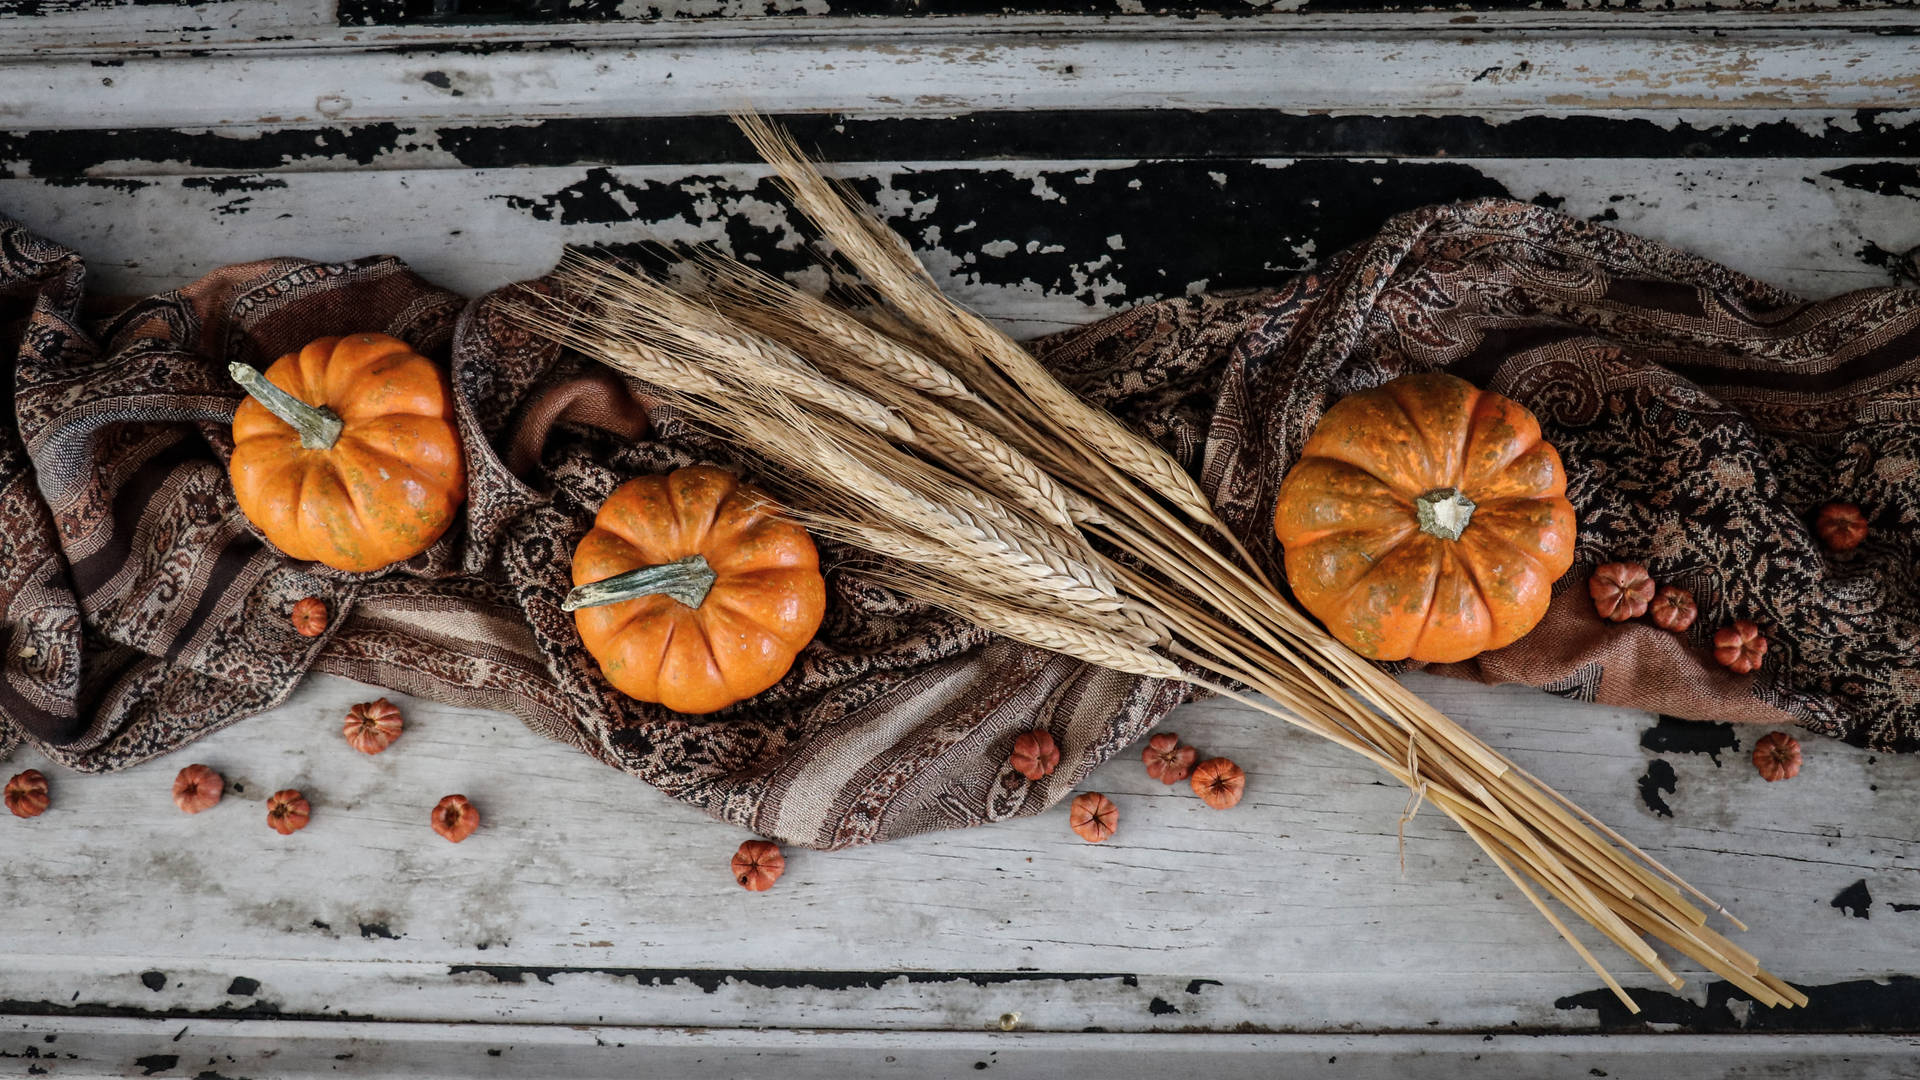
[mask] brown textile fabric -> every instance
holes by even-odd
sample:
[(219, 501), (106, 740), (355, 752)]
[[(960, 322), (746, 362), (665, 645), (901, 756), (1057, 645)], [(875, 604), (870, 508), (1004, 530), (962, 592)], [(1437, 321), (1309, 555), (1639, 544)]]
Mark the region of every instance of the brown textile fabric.
[[(786, 680), (754, 700), (709, 717), (683, 717), (625, 699), (604, 684), (561, 610), (569, 554), (605, 494), (624, 478), (703, 460), (742, 466), (632, 386), (522, 331), (504, 316), (510, 289), (466, 304), (385, 257), (327, 266), (286, 259), (232, 267), (99, 320), (83, 315), (85, 271), (75, 255), (0, 219), (0, 327), (16, 421), (0, 437), (0, 752), (24, 736), (59, 762), (90, 772), (128, 766), (284, 700), (306, 670), (343, 675), (440, 700), (500, 709), (725, 820), (792, 843), (837, 847), (1039, 812), (1185, 698), (1183, 688), (1122, 676), (989, 636), (961, 620), (910, 605), (859, 576), (829, 544), (829, 619)], [(1517, 644), (1446, 672), (1700, 718), (1791, 722), (1884, 749), (1920, 744), (1920, 612), (1914, 546), (1920, 503), (1920, 293), (1885, 288), (1811, 305), (1689, 255), (1519, 203), (1485, 202), (1421, 210), (1389, 221), (1377, 238), (1268, 294), (1157, 302), (1040, 344), (1043, 357), (1074, 386), (1151, 433), (1198, 471), (1237, 530), (1277, 567), (1268, 519), (1278, 483), (1327, 403), (1406, 371), (1445, 368), (1532, 406), (1566, 459), (1581, 523), (1579, 558), (1541, 627)], [(319, 335), (377, 328), (451, 363), (472, 484), (464, 524), (413, 561), (374, 575), (350, 575), (283, 559), (239, 515), (226, 482), (227, 424), (240, 395), (223, 373), (229, 359), (261, 365)], [(1603, 624), (1584, 598), (1586, 569), (1630, 557), (1696, 592), (1702, 618), (1684, 639), (1643, 624)], [(1712, 629), (1738, 616), (1760, 622), (1774, 646), (1758, 676), (1722, 673), (1702, 648)], [(1810, 512), (1835, 497), (1860, 503), (1874, 522), (1873, 538), (1847, 555), (1826, 554), (1809, 531)], [(1004, 767), (1013, 736), (1035, 726), (1053, 732), (1065, 762), (1052, 777), (1033, 783)], [(322, 638), (295, 636), (285, 613), (305, 595), (325, 597), (336, 617)]]

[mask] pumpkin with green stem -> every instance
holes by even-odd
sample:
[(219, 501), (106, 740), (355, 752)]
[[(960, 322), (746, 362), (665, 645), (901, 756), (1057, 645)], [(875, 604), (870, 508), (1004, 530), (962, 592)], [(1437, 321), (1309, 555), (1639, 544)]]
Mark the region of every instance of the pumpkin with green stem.
[(707, 714), (762, 692), (780, 680), (818, 629), (825, 612), (825, 587), (815, 546), (804, 528), (783, 516), (767, 496), (723, 469), (698, 464), (663, 476), (638, 477), (618, 487), (598, 510), (594, 524), (575, 550), (572, 569), (573, 588), (562, 608), (573, 613), (582, 641), (611, 685), (629, 696), (687, 714)]
[(267, 539), (288, 556), (352, 572), (374, 571), (422, 552), (447, 531), (464, 499), (466, 481), (450, 383), (444, 371), (405, 343), (384, 333), (318, 338), (299, 351), (282, 356), (263, 373), (235, 361), (228, 372), (249, 394), (235, 412), (230, 476), (241, 511)]

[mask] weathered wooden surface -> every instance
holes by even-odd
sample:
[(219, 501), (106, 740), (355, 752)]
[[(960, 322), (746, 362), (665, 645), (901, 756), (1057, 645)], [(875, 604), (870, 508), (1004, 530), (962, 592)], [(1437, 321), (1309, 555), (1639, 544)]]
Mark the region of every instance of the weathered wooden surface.
[[(1334, 748), (1238, 706), (1190, 705), (1166, 724), (1206, 751), (1234, 756), (1252, 776), (1246, 801), (1225, 814), (1147, 778), (1133, 753), (1108, 764), (1088, 784), (1120, 803), (1120, 835), (1092, 847), (1067, 830), (1064, 813), (830, 855), (791, 850), (788, 874), (767, 894), (745, 894), (730, 879), (726, 860), (743, 836), (503, 717), (407, 700), (408, 731), (387, 753), (366, 758), (341, 741), (338, 718), (370, 689), (318, 679), (287, 706), (219, 733), (172, 757), (102, 778), (52, 772), (57, 810), (1, 828), (9, 866), (0, 894), (0, 1012), (767, 1027), (981, 1030), (1081, 1031), (1641, 1030), (1463, 837), (1429, 809), (1407, 825), (1404, 877), (1395, 848), (1404, 794)], [(1804, 1012), (1752, 1009), (1707, 977), (1676, 996), (1622, 968), (1657, 1031), (1920, 1030), (1920, 984), (1903, 977), (1920, 943), (1920, 809), (1911, 798), (1920, 764), (1815, 741), (1798, 780), (1766, 785), (1745, 760), (1758, 731), (1667, 725), (1631, 711), (1581, 705), (1519, 688), (1490, 689), (1417, 676), (1415, 688), (1749, 919), (1742, 941), (1815, 999)], [(168, 799), (174, 771), (202, 760), (227, 775), (232, 793), (215, 811), (187, 818)], [(457, 847), (429, 832), (426, 813), (440, 796), (458, 790), (482, 808), (483, 830)], [(282, 786), (303, 789), (316, 807), (311, 827), (285, 839), (264, 827), (264, 797)]]
[[(31, 823), (0, 819), (0, 1073), (298, 1076), (335, 1068), (427, 1075), (809, 1075), (1120, 1072), (1125, 1052), (1236, 1077), (1345, 1067), (1348, 1075), (1904, 1075), (1920, 1025), (1917, 762), (1813, 741), (1801, 778), (1767, 786), (1745, 760), (1758, 731), (1690, 727), (1528, 692), (1414, 678), (1416, 688), (1750, 919), (1743, 942), (1814, 997), (1799, 1013), (1756, 1009), (1707, 978), (1674, 995), (1621, 965), (1648, 1012), (1629, 1019), (1500, 876), (1431, 808), (1408, 825), (1404, 875), (1395, 836), (1404, 796), (1337, 751), (1243, 709), (1197, 704), (1167, 726), (1250, 769), (1249, 798), (1227, 814), (1148, 780), (1128, 754), (1093, 779), (1121, 804), (1120, 835), (1095, 848), (1068, 832), (1063, 814), (828, 856), (797, 851), (772, 893), (743, 894), (725, 870), (740, 835), (499, 716), (409, 701), (407, 735), (374, 759), (345, 748), (337, 718), (373, 690), (317, 679), (285, 707), (122, 775), (81, 778), (53, 770), (57, 810)], [(805, 280), (803, 236), (719, 113), (746, 102), (780, 114), (877, 201), (953, 292), (1023, 334), (1079, 322), (1153, 296), (1265, 284), (1366, 236), (1390, 213), (1445, 199), (1505, 194), (1673, 242), (1814, 296), (1911, 277), (1920, 240), (1920, 36), (1914, 11), (1805, 3), (1752, 13), (1515, 11), (1504, 1), (1380, 17), (1359, 4), (1233, 19), (1099, 19), (1039, 17), (875, 20), (858, 0), (762, 21), (435, 24), (411, 1), (140, 4), (0, 2), (0, 210), (82, 251), (104, 291), (164, 289), (225, 262), (286, 253), (333, 260), (390, 250), (445, 285), (471, 293), (543, 271), (566, 245), (707, 241)], [(235, 789), (216, 811), (188, 819), (167, 798), (173, 771), (196, 759), (225, 771)], [(483, 830), (456, 848), (427, 830), (427, 808), (455, 790), (480, 804)], [(289, 785), (314, 798), (314, 825), (285, 839), (264, 828), (264, 796)], [(1587, 1040), (1594, 1032), (1742, 1032), (1742, 1039)], [(1554, 1038), (1364, 1038), (1349, 1033), (1518, 1031)], [(926, 10), (967, 16), (988, 6), (956, 0)], [(666, 15), (729, 14), (689, 2)]]
[(1629, 1036), (1543, 1039), (1525, 1036), (1344, 1035), (1313, 1036), (1185, 1035), (1115, 1037), (1103, 1034), (762, 1032), (523, 1026), (99, 1020), (70, 1021), (57, 1033), (29, 1019), (0, 1023), (0, 1049), (25, 1070), (54, 1078), (92, 1076), (273, 1076), (284, 1080), (371, 1073), (418, 1078), (522, 1078), (530, 1075), (596, 1078), (778, 1077), (784, 1080), (834, 1080), (865, 1076), (1030, 1078), (1159, 1076), (1169, 1069), (1228, 1080), (1305, 1076), (1361, 1080), (1469, 1080), (1516, 1075), (1531, 1080), (1671, 1080), (1674, 1076), (1907, 1078), (1920, 1039), (1849, 1036)]
[[(1502, 159), (1461, 162), (1318, 160), (927, 163), (842, 168), (865, 185), (953, 294), (1026, 334), (1080, 322), (1144, 298), (1273, 282), (1367, 236), (1390, 214), (1445, 199), (1497, 195), (1548, 201), (1572, 213), (1668, 240), (1813, 296), (1891, 282), (1910, 265), (1904, 253), (1920, 245), (1920, 216), (1896, 177), (1889, 192), (1875, 178), (1887, 162), (1855, 160)], [(811, 260), (794, 219), (759, 167), (720, 164), (692, 171), (684, 166), (406, 170), (59, 181), (0, 180), (0, 207), (81, 251), (106, 291), (147, 292), (170, 287), (224, 263), (280, 253), (330, 260), (397, 251), (429, 279), (470, 294), (547, 271), (567, 243), (634, 247), (659, 239), (718, 243), (806, 281)]]

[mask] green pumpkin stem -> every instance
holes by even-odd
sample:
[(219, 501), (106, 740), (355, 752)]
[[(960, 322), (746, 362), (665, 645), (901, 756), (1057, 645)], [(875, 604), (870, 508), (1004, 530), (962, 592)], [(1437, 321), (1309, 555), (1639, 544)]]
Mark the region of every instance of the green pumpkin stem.
[(669, 563), (639, 568), (598, 581), (577, 586), (567, 596), (561, 605), (564, 611), (607, 605), (650, 595), (665, 595), (690, 608), (700, 608), (718, 576), (703, 556), (695, 554)]
[(1416, 498), (1414, 504), (1421, 531), (1448, 541), (1457, 541), (1467, 528), (1476, 506), (1472, 500), (1455, 488), (1438, 488)]
[(311, 450), (330, 450), (338, 440), (345, 424), (334, 411), (324, 406), (314, 406), (302, 401), (273, 384), (259, 371), (244, 363), (234, 362), (229, 365), (229, 376), (263, 407), (296, 430), (303, 448)]

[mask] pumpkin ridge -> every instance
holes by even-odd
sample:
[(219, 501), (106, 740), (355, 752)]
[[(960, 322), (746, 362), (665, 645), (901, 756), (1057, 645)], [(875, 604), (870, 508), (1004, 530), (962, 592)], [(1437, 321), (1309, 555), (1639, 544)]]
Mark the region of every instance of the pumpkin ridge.
[[(450, 424), (446, 385), (440, 371), (429, 361), (404, 349), (395, 349), (379, 357), (378, 361), (389, 361), (385, 365), (371, 364), (350, 376), (341, 405), (332, 406), (344, 420), (370, 420), (386, 416), (413, 416)], [(407, 390), (384, 400), (376, 410), (361, 403), (368, 396), (366, 384), (372, 381), (395, 381), (430, 383), (434, 390), (433, 401), (422, 389)]]
[[(662, 484), (675, 526), (675, 535), (688, 553), (702, 553), (714, 543), (713, 531), (722, 507), (730, 501), (739, 488), (738, 479), (713, 467), (696, 465), (690, 468), (699, 470), (704, 477), (715, 473), (730, 481), (719, 495), (708, 500), (705, 507), (690, 507), (682, 501), (680, 489), (672, 482), (672, 473)], [(698, 518), (691, 518), (690, 510), (704, 510)]]
[[(1496, 609), (1485, 586), (1485, 580), (1476, 561), (1469, 556), (1478, 550), (1463, 544), (1455, 544), (1449, 554), (1470, 582), (1473, 594), (1478, 597), (1489, 618), (1489, 632), (1483, 636), (1481, 647), (1475, 650), (1475, 654), (1486, 649), (1492, 640), (1497, 640), (1504, 629), (1504, 621)], [(1444, 614), (1429, 609), (1428, 618), (1429, 624)], [(1476, 543), (1484, 541), (1484, 535)]]
[[(397, 456), (358, 437), (348, 428), (341, 437), (340, 443), (352, 442), (354, 451), (364, 458), (372, 459), (392, 474), (397, 471), (395, 467), (406, 470), (424, 488), (431, 490), (441, 486), (441, 481), (412, 463)], [(391, 475), (382, 481), (390, 481), (396, 478)]]
[(746, 618), (732, 608), (717, 606), (712, 612), (704, 605), (695, 620), (700, 626), (706, 650), (729, 692), (738, 695), (743, 699), (766, 687), (758, 684), (758, 675), (752, 671), (732, 671), (733, 655), (730, 650), (715, 648), (714, 643), (715, 634), (720, 628), (710, 625), (709, 620), (723, 618), (743, 624), (743, 628), (784, 649), (788, 646), (785, 638), (750, 618)]
[[(1468, 450), (1472, 443), (1472, 422), (1461, 425), (1457, 445), (1448, 445), (1457, 441), (1444, 432), (1430, 427), (1421, 419), (1431, 412), (1429, 401), (1415, 400), (1419, 408), (1411, 407), (1400, 395), (1413, 392), (1412, 381), (1395, 379), (1379, 388), (1399, 406), (1410, 428), (1427, 454), (1429, 473), (1439, 479), (1429, 488), (1452, 487), (1460, 489), (1464, 483)], [(1469, 384), (1465, 384), (1470, 392), (1466, 398), (1476, 408), (1483, 394)], [(1456, 381), (1452, 376), (1440, 375), (1438, 380), (1416, 379), (1420, 382), (1437, 381), (1442, 383)]]
[[(342, 338), (336, 337), (324, 337), (312, 341), (292, 355), (295, 361), (288, 365), (288, 378), (296, 382), (300, 390), (282, 384), (281, 388), (309, 405), (319, 407), (327, 405), (325, 375), (333, 349)], [(264, 372), (271, 382), (274, 369), (281, 365), (276, 361)], [(299, 391), (311, 391), (311, 395)]]
[[(744, 575), (766, 570), (788, 569), (793, 566), (787, 560), (803, 553), (794, 550), (798, 545), (795, 535), (796, 528), (788, 521), (762, 516), (742, 527), (737, 526), (720, 532), (710, 545), (720, 549), (709, 559), (716, 570), (729, 575)], [(817, 551), (812, 560), (813, 568), (818, 569)]]
[[(676, 631), (668, 643), (679, 638), (678, 627), (683, 624), (689, 627), (699, 640), (693, 648), (704, 657), (712, 668), (731, 689), (731, 680), (722, 665), (720, 654), (714, 647), (713, 636), (701, 609), (688, 609), (688, 614), (674, 620)], [(663, 660), (674, 652), (670, 646), (662, 649)]]
[[(275, 520), (269, 523), (255, 523), (260, 532), (271, 535), (270, 542), (291, 558), (302, 561), (317, 561), (315, 550), (307, 538), (300, 512), (302, 504), (298, 497), (286, 502), (274, 499), (270, 495), (261, 494), (266, 504), (263, 510), (270, 509)], [(250, 490), (259, 487), (263, 481), (250, 475), (249, 480)], [(303, 469), (300, 474), (300, 491), (304, 491), (307, 473)]]
[[(1342, 598), (1341, 608), (1349, 607), (1354, 593), (1366, 584), (1380, 566), (1391, 566), (1384, 556), (1408, 544), (1441, 545), (1447, 543), (1420, 532), (1416, 527), (1408, 537), (1382, 551), (1382, 557), (1348, 589)], [(1430, 612), (1442, 577), (1441, 568), (1437, 566), (1428, 576), (1425, 591), (1413, 611)], [(1416, 629), (1410, 639), (1409, 650), (1417, 644), (1426, 624), (1423, 617), (1420, 629)], [(1425, 565), (1427, 560), (1422, 560), (1420, 565)]]
[[(363, 379), (376, 375), (390, 377), (394, 370), (406, 366), (407, 358), (420, 355), (405, 342), (383, 333), (349, 335), (335, 339), (335, 344), (325, 355), (326, 372), (329, 378), (322, 388), (330, 405), (334, 402), (348, 403), (357, 400)], [(401, 358), (396, 362), (381, 364), (397, 356)], [(431, 367), (433, 362), (420, 358)], [(439, 372), (434, 368), (436, 380)]]
[(1526, 512), (1531, 509), (1542, 511), (1544, 520), (1552, 521), (1559, 506), (1570, 507), (1567, 517), (1571, 518), (1570, 506), (1563, 495), (1545, 494), (1531, 497), (1510, 497), (1490, 501), (1483, 505), (1483, 521), (1492, 531), (1491, 535), (1498, 535), (1537, 563), (1550, 580), (1557, 580), (1572, 564), (1574, 543), (1567, 544), (1564, 559), (1556, 559), (1548, 552), (1516, 543), (1511, 538), (1517, 530), (1529, 530), (1538, 524)]
[(1487, 649), (1498, 636), (1501, 620), (1487, 594), (1477, 567), (1468, 559), (1464, 546), (1456, 542), (1448, 542), (1442, 545), (1443, 564), (1434, 577), (1434, 586), (1424, 606), (1426, 613), (1419, 632), (1415, 636), (1411, 652), (1425, 652), (1432, 655), (1427, 636), (1429, 629), (1444, 635), (1447, 631), (1446, 622), (1458, 612), (1443, 611), (1436, 606), (1441, 581), (1446, 577), (1449, 566), (1457, 568), (1467, 581), (1469, 595), (1475, 598), (1488, 619), (1488, 630), (1479, 636), (1479, 640), (1467, 655), (1471, 657)]
[[(673, 644), (678, 637), (682, 619), (674, 616), (669, 609), (666, 621), (666, 627), (657, 647), (658, 661), (652, 677), (655, 687), (664, 685), (668, 664), (673, 655)], [(620, 633), (624, 633), (633, 620), (626, 620), (622, 625)], [(666, 597), (654, 597), (650, 599), (666, 600), (669, 604), (678, 603)]]
[[(818, 629), (817, 624), (796, 639), (788, 634), (785, 627), (771, 625), (735, 601), (732, 591), (725, 588), (727, 581), (717, 582), (702, 609), (710, 606), (753, 627), (783, 646), (790, 647), (797, 651), (812, 639), (813, 633)], [(736, 581), (753, 573), (776, 573), (786, 576), (797, 572), (803, 576), (809, 572), (803, 568), (780, 568), (746, 574), (729, 575), (729, 580)], [(791, 620), (780, 620), (785, 624)]]
[(1412, 500), (1436, 485), (1424, 485), (1415, 490), (1415, 485), (1409, 485), (1381, 474), (1374, 465), (1333, 451), (1337, 448), (1328, 447), (1312, 451), (1310, 442), (1308, 452), (1303, 452), (1300, 462), (1313, 458), (1335, 462), (1358, 470), (1386, 487), (1394, 497), (1411, 508)]
[(597, 513), (589, 532), (603, 531), (620, 540), (632, 554), (632, 565), (622, 568), (627, 569), (662, 564), (695, 552), (681, 544), (677, 528), (670, 530), (671, 535), (657, 538), (645, 525), (651, 515), (644, 510), (653, 508), (651, 503), (640, 511), (627, 505), (631, 500), (650, 498), (637, 493), (643, 489), (653, 489), (658, 492), (659, 502), (671, 506), (666, 497), (664, 484), (642, 484), (632, 490), (637, 494), (610, 496)]
[[(301, 508), (337, 504), (330, 493), (324, 498), (309, 499), (308, 491), (331, 477), (345, 497), (343, 502), (353, 519), (350, 524), (356, 529), (365, 529), (367, 520), (357, 494), (330, 460), (309, 458), (302, 463), (300, 496), (294, 504)], [(309, 516), (301, 513), (302, 532), (312, 551), (346, 555), (339, 540), (331, 521), (323, 515)], [(355, 552), (353, 561), (359, 561)], [(325, 452), (308, 452), (319, 455)]]
[[(1371, 561), (1367, 570), (1346, 587), (1330, 598), (1335, 602), (1329, 605), (1336, 610), (1343, 610), (1355, 606), (1355, 596), (1382, 568), (1394, 566), (1387, 557), (1407, 544), (1429, 540), (1436, 544), (1447, 543), (1422, 533), (1414, 526), (1406, 535), (1391, 543), (1379, 545), (1377, 549), (1378, 555)], [(1416, 610), (1425, 610), (1430, 607), (1438, 585), (1439, 575), (1437, 571), (1430, 576), (1424, 599)]]
[(329, 470), (346, 495), (353, 515), (355, 531), (363, 531), (377, 520), (365, 502), (371, 493), (362, 485), (356, 485), (345, 467), (351, 460), (344, 455), (338, 455), (328, 450), (326, 459), (315, 466)]
[[(311, 463), (301, 462), (298, 475), (299, 481), (294, 497), (289, 504), (289, 519), (293, 525), (292, 534), (303, 547), (306, 554), (302, 556), (289, 549), (285, 549), (288, 555), (308, 561), (319, 561), (319, 553), (332, 545), (325, 543), (316, 543), (304, 509), (307, 505), (308, 492), (314, 485), (314, 472)], [(330, 537), (324, 537), (324, 530), (319, 530), (324, 538), (330, 541)]]
[(1537, 621), (1537, 615), (1530, 622), (1525, 616), (1530, 613), (1528, 606), (1498, 597), (1486, 588), (1486, 577), (1479, 564), (1480, 558), (1495, 554), (1487, 549), (1496, 544), (1532, 565), (1546, 584), (1549, 599), (1552, 584), (1558, 577), (1538, 556), (1492, 530), (1482, 530), (1471, 543), (1461, 545), (1459, 560), (1470, 576), (1491, 617), (1491, 631), (1488, 637), (1488, 648), (1496, 648), (1510, 643), (1521, 635), (1506, 636), (1508, 617), (1518, 611), (1529, 630)]
[[(1530, 440), (1511, 438), (1504, 440), (1507, 450), (1505, 458), (1496, 466), (1483, 470), (1479, 483), (1490, 483), (1501, 476), (1516, 463), (1546, 442), (1544, 433), (1535, 422)], [(1472, 446), (1482, 431), (1482, 426), (1503, 418), (1505, 410), (1501, 400), (1492, 394), (1482, 393), (1476, 403), (1467, 425), (1468, 447)], [(1525, 409), (1517, 403), (1508, 402), (1518, 408)]]

